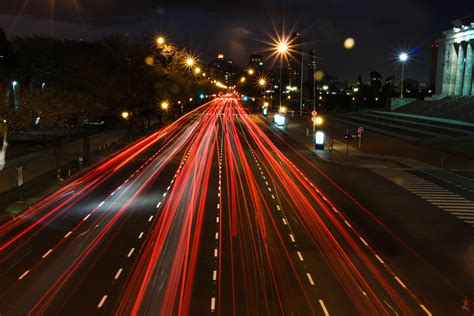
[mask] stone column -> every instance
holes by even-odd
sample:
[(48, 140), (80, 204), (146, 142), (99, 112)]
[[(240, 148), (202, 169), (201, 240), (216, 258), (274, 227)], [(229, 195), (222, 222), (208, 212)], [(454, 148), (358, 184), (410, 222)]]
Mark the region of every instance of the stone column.
[(466, 51), (466, 59), (465, 68), (464, 81), (462, 95), (464, 96), (468, 96), (472, 95), (471, 92), (472, 88), (473, 56), (473, 51), (474, 40), (470, 40), (467, 44)]
[(459, 43), (453, 43), (451, 49), (449, 63), (450, 61), (450, 74), (449, 79), (450, 77), (449, 88), (449, 95), (454, 95), (455, 91), (456, 76), (457, 72), (458, 59)]
[(464, 77), (464, 65), (465, 49), (464, 49), (466, 42), (462, 42), (459, 46), (458, 53), (457, 68), (455, 86), (454, 95), (459, 96), (462, 94), (463, 81)]
[(447, 41), (444, 44), (444, 51), (442, 64), (443, 70), (442, 74), (441, 93), (442, 96), (449, 96), (450, 94), (450, 85), (451, 61), (451, 57), (453, 53), (453, 45), (451, 42)]

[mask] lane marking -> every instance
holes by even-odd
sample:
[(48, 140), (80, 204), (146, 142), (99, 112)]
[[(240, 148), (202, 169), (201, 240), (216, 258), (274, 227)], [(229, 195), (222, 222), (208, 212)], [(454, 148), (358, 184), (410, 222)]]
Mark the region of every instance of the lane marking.
[(358, 238), (363, 242), (363, 243), (365, 246), (369, 246), (365, 240), (361, 237)]
[(351, 228), (352, 227), (349, 223), (349, 222), (346, 221), (348, 220), (344, 220), (345, 224), (349, 227)]
[(211, 311), (215, 311), (215, 297), (212, 297), (211, 300)]
[(97, 306), (97, 309), (100, 309), (102, 307), (106, 300), (108, 296), (106, 295), (104, 295), (101, 300)]
[(216, 281), (217, 279), (217, 270), (213, 270), (213, 281)]
[(310, 273), (306, 273), (308, 279), (311, 285), (315, 285), (315, 284), (312, 277)]
[(216, 247), (214, 250), (214, 257), (218, 257), (218, 250)]
[(287, 226), (287, 222), (285, 218), (282, 218), (282, 220), (285, 226), (286, 224)]
[(301, 251), (297, 251), (298, 256), (300, 260), (300, 261), (304, 261), (304, 259), (301, 253), (299, 252)]
[(431, 312), (422, 304), (420, 304), (420, 306), (425, 312), (428, 316), (432, 316)]
[(105, 202), (106, 201), (102, 201), (98, 206), (99, 207), (101, 207)]
[(295, 238), (294, 238), (293, 234), (289, 234), (290, 238), (293, 243), (295, 242)]
[(48, 250), (45, 254), (44, 253), (42, 257), (43, 259), (47, 257), (53, 250), (54, 249), (52, 249)]
[(138, 237), (138, 239), (141, 239), (143, 237), (144, 233), (145, 232), (141, 232)]
[(92, 214), (88, 214), (83, 220), (84, 221), (86, 221), (91, 215)]
[(136, 248), (131, 248), (131, 249), (128, 254), (127, 257), (131, 257), (135, 249)]
[(217, 240), (219, 238), (219, 234), (217, 231), (215, 234), (215, 239)]
[(63, 237), (66, 238), (73, 233), (72, 232), (72, 231), (69, 232)]
[(278, 208), (276, 209), (280, 211), (281, 209), (279, 205), (275, 206)]
[(375, 256), (380, 263), (385, 264), (383, 260), (376, 254)]
[(319, 303), (323, 311), (325, 316), (329, 316), (329, 313), (327, 309), (323, 300), (321, 299), (319, 299)]
[(216, 222), (219, 223), (219, 217), (216, 217)]
[(404, 288), (408, 288), (407, 287), (398, 277), (399, 276), (394, 276), (395, 280)]
[(148, 220), (148, 222), (151, 222), (153, 218), (153, 215), (151, 215)]
[(156, 205), (156, 208), (159, 208), (162, 202), (161, 201), (157, 203), (159, 204)]
[(119, 278), (123, 270), (121, 267), (117, 272), (114, 278), (116, 280)]
[(20, 280), (24, 278), (25, 276), (29, 274), (30, 270), (28, 270), (24, 272), (18, 279)]

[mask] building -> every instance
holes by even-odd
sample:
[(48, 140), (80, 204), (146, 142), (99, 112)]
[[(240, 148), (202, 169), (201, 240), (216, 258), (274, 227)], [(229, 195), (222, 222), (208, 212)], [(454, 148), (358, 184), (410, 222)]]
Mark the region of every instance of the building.
[(443, 32), (444, 37), (438, 41), (439, 45), (436, 75), (436, 94), (442, 97), (449, 96), (474, 96), (474, 87), (472, 78), (473, 72), (474, 27), (474, 16), (471, 16), (453, 21), (453, 28), (447, 31)]
[(438, 64), (437, 64), (439, 52), (439, 43), (435, 41), (432, 45), (431, 50), (430, 65), (430, 81), (429, 83), (430, 89), (434, 89), (436, 85), (436, 77)]
[(263, 68), (264, 64), (264, 60), (262, 55), (258, 54), (251, 54), (249, 57), (249, 61), (248, 66), (249, 68), (255, 70), (256, 73), (262, 73)]
[(316, 72), (317, 66), (317, 62), (316, 51), (314, 50), (310, 50), (308, 53), (308, 63), (307, 68), (308, 74), (307, 72), (307, 77), (309, 80), (313, 80), (314, 78), (314, 73)]
[(211, 75), (215, 78), (227, 84), (229, 84), (235, 81), (238, 71), (231, 60), (226, 60), (224, 54), (219, 53), (215, 60), (211, 69)]

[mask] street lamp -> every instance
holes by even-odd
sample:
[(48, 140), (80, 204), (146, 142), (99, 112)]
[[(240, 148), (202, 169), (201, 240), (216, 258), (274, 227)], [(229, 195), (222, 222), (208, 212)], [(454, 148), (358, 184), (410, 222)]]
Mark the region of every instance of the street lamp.
[(124, 111), (121, 113), (122, 118), (126, 120), (128, 119), (130, 114), (128, 113), (130, 112)]
[(201, 68), (200, 67), (196, 67), (194, 70), (195, 73), (198, 74), (201, 72)]
[(404, 72), (404, 67), (405, 63), (408, 59), (409, 57), (407, 53), (404, 52), (399, 55), (399, 59), (402, 65), (401, 76), (401, 86), (400, 97), (403, 98), (403, 90)]
[(165, 38), (162, 36), (158, 36), (156, 40), (157, 44), (161, 46), (162, 45), (165, 43)]
[(167, 101), (163, 101), (161, 104), (161, 108), (164, 110), (167, 110), (169, 106), (169, 103)]
[(260, 78), (262, 79), (259, 79), (259, 84), (262, 88), (265, 87), (266, 83), (266, 80), (264, 78)]
[(281, 109), (282, 105), (282, 69), (283, 57), (286, 57), (286, 53), (287, 54), (289, 49), (288, 45), (288, 41), (284, 38), (283, 38), (277, 43), (276, 44), (276, 49), (278, 56), (279, 54), (280, 59), (279, 88), (279, 106)]
[(187, 57), (186, 60), (186, 64), (188, 67), (192, 67), (195, 63), (195, 62), (194, 58), (190, 57)]
[(245, 77), (241, 77), (240, 80), (241, 83), (243, 83), (247, 80), (246, 79)]
[(248, 73), (249, 75), (253, 75), (255, 73), (254, 69), (250, 69), (252, 68), (248, 69)]

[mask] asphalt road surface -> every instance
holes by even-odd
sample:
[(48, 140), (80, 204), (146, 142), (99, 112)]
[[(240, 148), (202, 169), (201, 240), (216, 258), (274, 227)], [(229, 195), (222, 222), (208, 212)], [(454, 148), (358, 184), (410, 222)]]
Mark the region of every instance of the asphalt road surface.
[[(283, 137), (260, 118), (249, 114), (236, 98), (218, 98), (187, 114), (174, 123), (126, 148), (26, 211), (14, 220), (0, 226), (0, 315), (33, 314), (87, 315), (93, 314), (196, 315), (451, 315), (460, 314), (462, 299), (473, 288), (467, 273), (452, 274), (432, 256), (411, 246), (409, 230), (403, 231), (385, 214), (374, 214), (340, 186), (309, 151)], [(472, 227), (454, 219), (464, 241), (472, 242)], [(378, 181), (385, 181), (384, 194), (402, 194), (399, 187), (374, 174)], [(412, 211), (431, 207), (420, 198), (412, 203)], [(339, 169), (338, 177), (354, 176)], [(381, 196), (371, 196), (371, 201), (384, 200)], [(355, 192), (355, 196), (371, 193)]]

